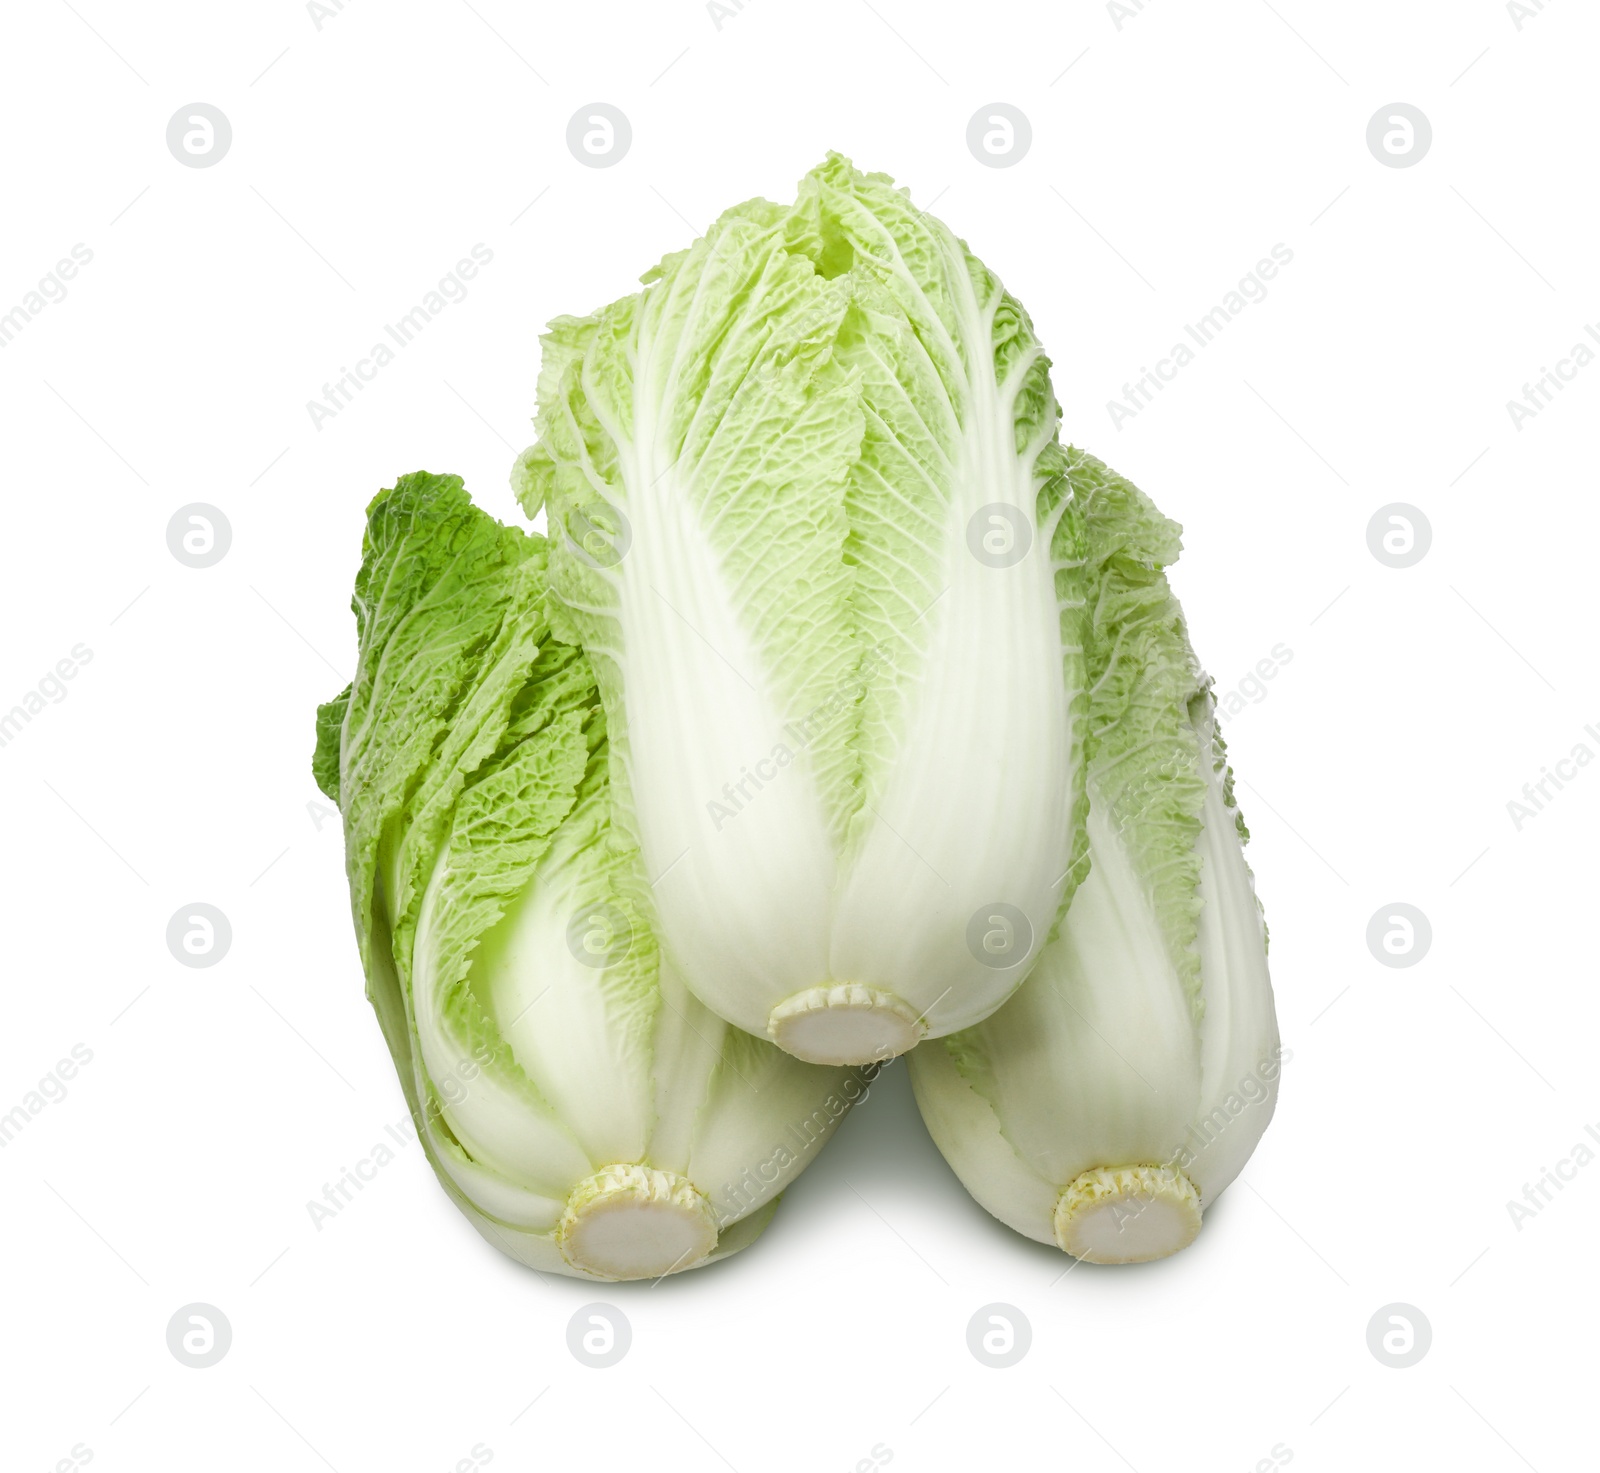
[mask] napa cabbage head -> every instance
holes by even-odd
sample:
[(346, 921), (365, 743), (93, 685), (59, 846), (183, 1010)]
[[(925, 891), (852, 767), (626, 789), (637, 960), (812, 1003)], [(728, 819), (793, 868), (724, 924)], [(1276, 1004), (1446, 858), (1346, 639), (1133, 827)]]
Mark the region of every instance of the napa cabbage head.
[(1024, 308), (956, 235), (891, 184), (833, 155), (803, 180), (793, 206), (753, 201), (729, 210), (696, 242), (647, 273), (643, 290), (586, 316), (556, 319), (543, 341), (536, 443), (519, 461), (513, 480), (526, 511), (548, 513), (553, 614), (592, 659), (608, 722), (616, 822), (639, 847), (664, 950), (699, 996), (722, 1016), (804, 1058), (835, 1063), (880, 1059), (979, 1021), (1003, 1001), (1035, 961), (1082, 867), (1085, 595), (1080, 521), (1068, 490), (1047, 361)]
[(315, 778), (343, 812), (351, 904), (368, 987), (426, 1153), (452, 1199), (491, 1243), (533, 1267), (602, 1280), (650, 1276), (694, 1266), (744, 1246), (760, 1232), (782, 1187), (805, 1166), (865, 1083), (860, 1075), (802, 1063), (720, 1021), (698, 1002), (657, 944), (638, 848), (612, 821), (607, 721), (590, 660), (554, 633), (546, 611), (548, 549), (542, 537), (502, 525), (472, 505), (458, 477), (407, 475), (371, 503), (354, 600), (360, 651), (353, 685), (318, 711)]
[(1273, 1115), (1281, 1062), (1262, 916), (1242, 847), (1246, 838), (1207, 681), (1193, 655), (1182, 613), (1164, 574), (1179, 551), (1178, 530), (1132, 485), (1089, 455), (1071, 451), (1068, 476), (1084, 518), (1094, 589), (1088, 656), (1093, 693), (1087, 768), (1089, 874), (1078, 887), (1058, 935), (1015, 997), (983, 1024), (916, 1050), (910, 1061), (915, 1094), (934, 1139), (975, 1199), (1019, 1232), (1093, 1262), (1129, 1262), (1164, 1256), (1193, 1240), (1207, 1207), (1240, 1172)]

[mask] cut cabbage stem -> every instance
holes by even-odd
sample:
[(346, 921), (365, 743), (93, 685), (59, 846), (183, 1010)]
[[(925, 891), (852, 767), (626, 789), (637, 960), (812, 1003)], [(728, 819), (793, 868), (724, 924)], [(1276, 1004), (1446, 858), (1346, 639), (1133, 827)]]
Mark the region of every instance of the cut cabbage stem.
[(654, 1278), (694, 1266), (714, 1250), (718, 1237), (716, 1218), (708, 1200), (691, 1182), (676, 1174), (632, 1164), (612, 1165), (579, 1183), (570, 1195), (556, 1235), (562, 1255), (570, 1265), (588, 1275), (613, 1280)]
[(1061, 1193), (1054, 1214), (1054, 1234), (1059, 1247), (1075, 1257), (1094, 1263), (1138, 1263), (1165, 1257), (1189, 1245), (1199, 1233), (1202, 1219), (1199, 1193), (1188, 1177), (1174, 1166), (1142, 1164), (1116, 1167), (1097, 1167), (1079, 1174)]
[(788, 1053), (809, 1063), (831, 1065), (861, 1065), (884, 1062), (915, 1047), (926, 1031), (926, 1020), (911, 1006), (893, 993), (854, 984), (815, 986), (788, 997), (771, 1011), (767, 1031), (770, 1038)]

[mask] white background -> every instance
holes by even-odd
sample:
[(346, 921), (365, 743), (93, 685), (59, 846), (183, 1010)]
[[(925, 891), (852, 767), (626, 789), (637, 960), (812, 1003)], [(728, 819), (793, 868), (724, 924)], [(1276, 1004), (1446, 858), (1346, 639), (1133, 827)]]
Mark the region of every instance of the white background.
[[(40, 1471), (90, 1449), (97, 1469), (445, 1470), (490, 1448), (497, 1466), (791, 1469), (1034, 1467), (1249, 1470), (1290, 1450), (1297, 1469), (1591, 1466), (1598, 1161), (1519, 1228), (1506, 1206), (1597, 1123), (1593, 837), (1600, 768), (1586, 768), (1519, 831), (1506, 805), (1600, 724), (1592, 598), (1599, 364), (1518, 431), (1505, 405), (1597, 322), (1593, 10), (1562, 0), (1518, 26), (1500, 2), (1151, 1), (1119, 27), (1103, 5), (754, 0), (719, 26), (693, 1), (528, 8), (504, 0), (352, 1), (318, 28), (303, 5), (37, 0), (4, 19), (2, 313), (81, 241), (94, 260), (0, 351), (4, 436), (3, 710), (81, 641), (93, 658), (0, 753), (6, 987), (0, 1113), (81, 1043), (94, 1059), (0, 1151), (5, 1290), (0, 1464)], [(456, 471), (497, 516), (516, 517), (506, 470), (528, 438), (542, 324), (611, 299), (730, 204), (759, 192), (781, 200), (830, 146), (894, 176), (966, 238), (1028, 306), (1054, 358), (1066, 433), (1139, 481), (1187, 531), (1177, 582), (1202, 656), (1225, 693), (1280, 643), (1293, 657), (1227, 727), (1268, 920), (1287, 1065), (1277, 1121), (1193, 1248), (1143, 1269), (1083, 1268), (998, 1226), (968, 1199), (921, 1131), (901, 1066), (890, 1070), (751, 1251), (650, 1288), (542, 1279), (497, 1256), (454, 1211), (414, 1146), (318, 1233), (305, 1204), (405, 1114), (388, 1055), (362, 993), (334, 825), (309, 810), (313, 711), (352, 671), (350, 599), (365, 502), (406, 470)], [(316, 428), (305, 405), (479, 241), (494, 263), (339, 416)], [(1116, 429), (1105, 405), (1280, 241), (1294, 261), (1148, 409)], [(598, 1298), (627, 1314), (633, 1348), (614, 1369), (586, 1369), (566, 1349), (568, 1318)], [(169, 916), (198, 900), (228, 915), (232, 949), (214, 969), (180, 967), (163, 942)], [(584, 168), (566, 148), (567, 119), (597, 99), (627, 113), (634, 142), (615, 168)], [(234, 142), (213, 168), (182, 168), (164, 144), (168, 118), (198, 100), (227, 114)], [(1368, 118), (1402, 100), (1432, 120), (1433, 148), (1414, 168), (1384, 168), (1366, 147)], [(226, 1313), (233, 1347), (211, 1370), (180, 1365), (164, 1339), (174, 1310), (200, 1300)], [(1401, 900), (1430, 918), (1432, 949), (1414, 968), (1381, 967), (1364, 941), (1370, 916)], [(191, 501), (223, 509), (234, 541), (216, 567), (188, 569), (167, 551), (168, 518)], [(968, 118), (998, 100), (1028, 115), (1034, 142), (1015, 167), (985, 168), (965, 146)], [(1013, 1369), (980, 1366), (965, 1343), (973, 1312), (1000, 1301), (1028, 1317), (1033, 1348)], [(1368, 552), (1368, 519), (1391, 501), (1422, 509), (1434, 541), (1421, 563), (1396, 571)], [(1368, 1320), (1395, 1301), (1424, 1312), (1433, 1346), (1405, 1371), (1368, 1352)]]

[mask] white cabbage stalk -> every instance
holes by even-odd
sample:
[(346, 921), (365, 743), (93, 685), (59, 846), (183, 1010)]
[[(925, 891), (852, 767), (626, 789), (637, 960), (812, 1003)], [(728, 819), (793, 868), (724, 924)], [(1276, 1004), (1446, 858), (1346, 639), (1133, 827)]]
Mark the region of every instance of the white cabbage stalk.
[(864, 176), (834, 155), (805, 179), (792, 209), (756, 200), (729, 211), (700, 239), (647, 274), (645, 290), (584, 318), (559, 318), (543, 340), (537, 444), (520, 459), (513, 481), (528, 513), (549, 510), (552, 586), (597, 672), (611, 730), (616, 813), (640, 845), (664, 944), (690, 986), (716, 1013), (806, 1059), (839, 1064), (885, 1058), (983, 1019), (1022, 981), (1059, 914), (1082, 843), (1082, 568), (1045, 359), (1024, 310), (946, 226), (919, 211), (882, 175)]
[(417, 474), (373, 501), (355, 597), (361, 648), (353, 687), (319, 710), (316, 778), (343, 810), (353, 911), (369, 988), (428, 1157), (455, 1202), (487, 1240), (537, 1269), (599, 1279), (649, 1278), (723, 1257), (759, 1235), (783, 1186), (801, 1171), (865, 1085), (862, 1075), (801, 1063), (708, 1013), (658, 951), (637, 851), (611, 826), (605, 718), (589, 661), (551, 633), (546, 615), (545, 540), (502, 526), (472, 506), (457, 478)]
[(1181, 614), (1160, 569), (1177, 557), (1177, 531), (1134, 488), (1090, 458), (1070, 451), (1073, 490), (1085, 521), (1096, 590), (1089, 656), (1093, 690), (1088, 758), (1089, 867), (1060, 928), (1022, 989), (997, 1014), (971, 1030), (916, 1050), (910, 1061), (916, 1097), (934, 1140), (970, 1192), (988, 1211), (1024, 1235), (1093, 1262), (1137, 1262), (1164, 1256), (1193, 1241), (1204, 1209), (1240, 1172), (1274, 1113), (1281, 1054), (1266, 960), (1266, 933), (1242, 847), (1245, 837), (1207, 683), (1193, 660)]

